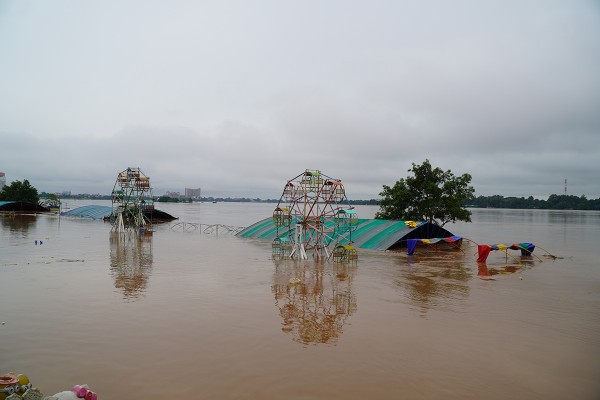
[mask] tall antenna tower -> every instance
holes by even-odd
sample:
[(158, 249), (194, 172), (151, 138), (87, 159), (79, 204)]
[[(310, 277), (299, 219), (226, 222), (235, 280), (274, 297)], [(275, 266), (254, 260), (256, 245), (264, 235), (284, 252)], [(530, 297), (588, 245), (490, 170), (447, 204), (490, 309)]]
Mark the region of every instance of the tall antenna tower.
[(567, 195), (567, 178), (565, 178), (564, 183), (564, 194)]

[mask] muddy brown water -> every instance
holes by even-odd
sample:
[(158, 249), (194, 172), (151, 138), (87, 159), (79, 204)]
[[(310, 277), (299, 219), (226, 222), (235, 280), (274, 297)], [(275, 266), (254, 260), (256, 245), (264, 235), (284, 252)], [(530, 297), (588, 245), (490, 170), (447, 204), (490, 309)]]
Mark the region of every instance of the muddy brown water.
[[(0, 373), (25, 373), (47, 396), (85, 382), (104, 399), (370, 399), (600, 399), (600, 212), (475, 209), (472, 224), (446, 225), (451, 232), (482, 244), (532, 242), (539, 246), (529, 259), (508, 250), (518, 261), (494, 251), (485, 266), (476, 264), (475, 248), (466, 240), (462, 251), (438, 251), (420, 246), (413, 257), (401, 252), (360, 251), (357, 265), (271, 260), (271, 242), (241, 239), (221, 231), (219, 235), (171, 229), (172, 224), (159, 225), (152, 238), (116, 240), (110, 235), (110, 226), (101, 222), (43, 216), (0, 219), (0, 321)], [(273, 204), (204, 203), (200, 204), (161, 204), (157, 207), (188, 222), (245, 226), (272, 214)], [(360, 217), (373, 217), (376, 207), (357, 207)], [(543, 248), (559, 258), (545, 257)], [(71, 208), (89, 203), (72, 201)]]

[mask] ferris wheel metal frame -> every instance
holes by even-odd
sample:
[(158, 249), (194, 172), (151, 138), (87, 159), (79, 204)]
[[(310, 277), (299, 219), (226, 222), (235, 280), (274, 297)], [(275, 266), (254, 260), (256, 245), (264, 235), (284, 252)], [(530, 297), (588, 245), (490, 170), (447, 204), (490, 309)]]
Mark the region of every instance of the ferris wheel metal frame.
[(150, 210), (154, 210), (154, 202), (150, 182), (150, 178), (143, 173), (138, 167), (130, 167), (118, 174), (112, 192), (112, 211), (110, 220), (113, 225), (110, 231), (117, 232), (124, 232), (129, 229), (134, 229), (140, 232), (151, 232), (152, 221), (144, 215), (144, 211)]
[(328, 249), (332, 243), (337, 247), (343, 246), (350, 251), (356, 253), (352, 246), (351, 234), (356, 228), (358, 217), (353, 208), (349, 204), (343, 184), (341, 180), (329, 177), (318, 170), (306, 170), (292, 179), (288, 180), (273, 214), (273, 221), (277, 229), (277, 236), (273, 243), (273, 254), (278, 258), (289, 258), (308, 259), (308, 253), (312, 252), (314, 259), (328, 259), (333, 255)]

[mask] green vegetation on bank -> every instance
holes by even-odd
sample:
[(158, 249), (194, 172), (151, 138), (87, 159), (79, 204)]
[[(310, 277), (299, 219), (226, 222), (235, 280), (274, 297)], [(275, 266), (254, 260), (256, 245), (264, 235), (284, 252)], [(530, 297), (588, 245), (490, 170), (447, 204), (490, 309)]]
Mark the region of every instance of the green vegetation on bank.
[(16, 180), (9, 185), (4, 186), (0, 192), (0, 201), (9, 201), (22, 202), (33, 203), (37, 204), (39, 201), (39, 195), (37, 189), (31, 185), (26, 178), (23, 182)]
[[(231, 202), (274, 203), (278, 203), (279, 199), (267, 199), (238, 197), (202, 197), (201, 199), (175, 198), (167, 196), (159, 196), (154, 198), (155, 201), (160, 202)], [(60, 199), (89, 200), (110, 200), (112, 199), (111, 195), (89, 194), (73, 194), (69, 195), (60, 195)], [(376, 199), (371, 199), (369, 200), (349, 200), (349, 204), (354, 205), (378, 205), (379, 201)], [(41, 192), (40, 197), (46, 198), (52, 195), (45, 192)]]
[[(468, 208), (496, 208), (519, 209), (544, 209), (567, 210), (600, 210), (600, 198), (596, 199), (587, 199), (586, 196), (562, 195), (551, 194), (547, 200), (536, 199), (531, 196), (527, 198), (523, 197), (505, 197), (500, 195), (486, 196), (479, 196), (461, 203)], [(277, 203), (279, 199), (242, 198), (220, 197), (203, 197), (199, 200), (193, 200), (194, 202), (198, 201), (207, 202), (230, 202)], [(72, 195), (63, 195), (57, 196), (63, 199), (96, 200), (111, 200), (111, 195), (87, 194), (76, 194)], [(369, 200), (349, 200), (349, 205), (368, 205), (379, 206), (381, 199), (371, 199)], [(41, 192), (39, 197), (44, 198), (49, 198), (52, 194)], [(19, 200), (5, 198), (0, 195), (0, 200), (7, 201), (17, 201)], [(156, 197), (154, 201), (162, 201), (160, 197)]]
[(551, 194), (547, 200), (535, 199), (531, 196), (527, 198), (521, 197), (504, 197), (499, 195), (489, 196), (479, 196), (467, 202), (467, 206), (477, 208), (497, 208), (520, 209), (542, 209), (565, 210), (600, 210), (600, 199), (588, 199), (583, 195), (579, 197), (572, 195), (561, 195)]
[(155, 201), (161, 202), (165, 202), (184, 203), (191, 203), (193, 199), (189, 198), (176, 198), (168, 196), (161, 196)]

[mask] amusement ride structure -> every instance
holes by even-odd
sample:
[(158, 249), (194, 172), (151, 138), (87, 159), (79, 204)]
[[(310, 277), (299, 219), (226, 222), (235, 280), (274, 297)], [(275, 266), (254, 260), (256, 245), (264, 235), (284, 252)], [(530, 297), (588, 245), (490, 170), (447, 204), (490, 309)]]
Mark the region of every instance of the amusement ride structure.
[[(273, 255), (275, 259), (287, 258), (308, 259), (307, 254), (311, 252), (316, 259), (328, 259), (332, 256), (335, 262), (346, 262), (356, 260), (357, 256), (356, 250), (352, 244), (351, 236), (358, 223), (358, 215), (348, 203), (344, 187), (341, 180), (332, 178), (316, 170), (307, 170), (299, 175), (287, 181), (277, 206), (273, 214), (273, 222), (277, 229), (277, 235), (273, 242)], [(333, 253), (328, 249), (334, 247)]]
[(139, 168), (134, 168), (130, 167), (118, 174), (112, 193), (112, 211), (110, 220), (113, 225), (111, 231), (120, 233), (130, 229), (143, 234), (148, 234), (152, 232), (152, 222), (144, 214), (154, 209), (154, 204), (150, 182), (150, 178), (143, 174)]

